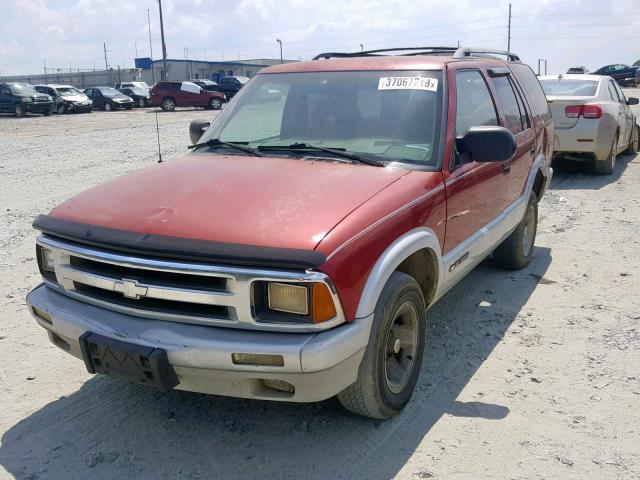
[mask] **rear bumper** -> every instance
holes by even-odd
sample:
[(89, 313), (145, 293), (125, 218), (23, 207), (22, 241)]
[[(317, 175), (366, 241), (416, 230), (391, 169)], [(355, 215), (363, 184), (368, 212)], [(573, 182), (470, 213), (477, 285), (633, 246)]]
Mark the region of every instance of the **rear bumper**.
[[(86, 304), (54, 291), (43, 284), (28, 293), (27, 302), (32, 312), (34, 306), (52, 316), (50, 321), (33, 314), (38, 323), (47, 330), (52, 343), (78, 358), (82, 358), (78, 337), (88, 331), (119, 340), (166, 350), (169, 363), (174, 367), (179, 379), (178, 389), (236, 397), (303, 402), (319, 401), (331, 397), (356, 381), (359, 366), (369, 339), (372, 316), (317, 333), (285, 333), (202, 326), (140, 318)], [(237, 365), (232, 362), (232, 353), (252, 353), (281, 355), (285, 361), (282, 367), (245, 365)], [(265, 380), (284, 381), (294, 386), (295, 392), (286, 392), (269, 388)]]
[(616, 129), (615, 125), (609, 125), (602, 121), (580, 118), (574, 127), (563, 129), (555, 129), (554, 150), (555, 154), (572, 153), (585, 153), (590, 154), (599, 160), (605, 160), (609, 155)]

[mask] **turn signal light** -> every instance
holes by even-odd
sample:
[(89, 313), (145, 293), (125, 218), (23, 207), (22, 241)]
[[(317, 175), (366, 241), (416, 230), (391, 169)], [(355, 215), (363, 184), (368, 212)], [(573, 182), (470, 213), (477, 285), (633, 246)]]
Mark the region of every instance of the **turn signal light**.
[(330, 292), (325, 284), (321, 283), (314, 283), (312, 289), (312, 317), (314, 323), (320, 323), (331, 319), (336, 316), (336, 309)]

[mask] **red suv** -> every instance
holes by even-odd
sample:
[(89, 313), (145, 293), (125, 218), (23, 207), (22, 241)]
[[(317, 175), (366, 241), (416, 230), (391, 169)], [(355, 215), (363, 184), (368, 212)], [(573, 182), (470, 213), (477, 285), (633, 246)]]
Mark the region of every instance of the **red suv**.
[(346, 408), (368, 417), (387, 418), (397, 414), (411, 397), (423, 363), (428, 309), (489, 254), (506, 269), (526, 268), (534, 255), (539, 201), (551, 180), (553, 126), (545, 95), (533, 71), (508, 52), (505, 60), (471, 49), (422, 48), (388, 56), (382, 51), (322, 55), (313, 61), (280, 65), (261, 70), (213, 122), (192, 122), (192, 152), (179, 161), (158, 164), (87, 190), (34, 220), (39, 231), (36, 255), (44, 282), (29, 293), (26, 304), (55, 345), (84, 361), (88, 370), (164, 389), (173, 388), (246, 398), (300, 402), (319, 401), (336, 395)]
[(150, 101), (153, 106), (159, 106), (166, 111), (173, 111), (177, 107), (202, 107), (214, 110), (220, 110), (222, 105), (226, 100), (226, 96), (220, 92), (208, 91), (192, 82), (184, 82), (162, 81), (155, 84), (150, 92)]

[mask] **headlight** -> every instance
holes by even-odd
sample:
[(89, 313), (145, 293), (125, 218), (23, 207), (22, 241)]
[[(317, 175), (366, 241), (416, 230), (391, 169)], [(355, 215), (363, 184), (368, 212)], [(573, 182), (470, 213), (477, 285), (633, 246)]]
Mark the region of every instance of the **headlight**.
[(268, 304), (270, 309), (273, 310), (301, 315), (308, 315), (309, 311), (308, 291), (306, 287), (280, 283), (268, 283)]
[[(335, 304), (331, 292), (324, 283), (306, 283), (300, 284), (272, 282), (258, 282), (255, 291), (255, 306), (259, 319), (271, 322), (288, 322), (321, 323), (335, 318), (337, 314)], [(266, 301), (260, 301), (261, 296)]]
[(33, 101), (34, 100), (30, 97), (21, 97), (21, 102), (24, 103), (32, 103)]
[(55, 265), (54, 256), (52, 250), (47, 248), (43, 247), (40, 250), (40, 257), (43, 270), (50, 272), (55, 272)]

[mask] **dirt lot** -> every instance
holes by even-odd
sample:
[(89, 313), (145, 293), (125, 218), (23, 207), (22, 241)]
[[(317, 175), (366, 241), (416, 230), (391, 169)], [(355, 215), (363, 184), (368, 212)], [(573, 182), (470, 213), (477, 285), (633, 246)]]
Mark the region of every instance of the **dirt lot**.
[[(0, 264), (3, 280), (0, 288), (0, 478), (38, 479), (181, 478), (277, 478), (538, 479), (640, 479), (640, 245), (640, 157), (620, 157), (612, 177), (594, 177), (578, 165), (557, 165), (552, 187), (541, 204), (539, 234), (533, 264), (522, 272), (505, 272), (483, 263), (429, 312), (428, 344), (418, 387), (408, 408), (393, 421), (379, 422), (349, 415), (333, 400), (311, 405), (266, 403), (173, 391), (165, 394), (86, 373), (83, 364), (50, 344), (44, 332), (30, 317), (23, 301), (28, 290), (40, 281), (34, 256), (33, 217), (88, 186), (156, 162), (155, 129), (151, 110), (17, 119), (0, 116)], [(160, 114), (163, 153), (169, 162), (185, 150), (188, 140), (188, 121), (211, 112), (182, 111)]]

